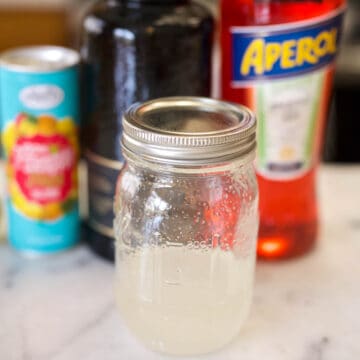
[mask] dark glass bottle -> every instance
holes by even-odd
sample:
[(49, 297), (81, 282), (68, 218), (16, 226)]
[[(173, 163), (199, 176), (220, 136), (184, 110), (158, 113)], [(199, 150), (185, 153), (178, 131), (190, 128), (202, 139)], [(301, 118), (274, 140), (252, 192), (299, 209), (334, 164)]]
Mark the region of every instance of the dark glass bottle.
[(120, 146), (122, 113), (133, 103), (159, 97), (183, 95), (196, 96), (209, 96), (211, 83), (211, 58), (213, 42), (214, 22), (212, 15), (205, 7), (186, 0), (113, 0), (99, 2), (90, 10), (83, 23), (84, 30), (82, 52), (85, 73), (84, 90), (84, 140), (85, 156), (88, 168), (88, 183), (89, 213), (85, 237), (95, 252), (110, 260), (114, 259), (114, 248), (112, 232), (113, 214), (112, 206), (117, 175), (123, 161)]
[(334, 86), (334, 95), (325, 142), (324, 159), (329, 162), (342, 163), (360, 163), (360, 144), (358, 135), (360, 131), (360, 109), (359, 105), (360, 93), (360, 62), (356, 60), (360, 57), (360, 2), (357, 0), (349, 0), (345, 20), (344, 31), (342, 35), (342, 44), (337, 62)]

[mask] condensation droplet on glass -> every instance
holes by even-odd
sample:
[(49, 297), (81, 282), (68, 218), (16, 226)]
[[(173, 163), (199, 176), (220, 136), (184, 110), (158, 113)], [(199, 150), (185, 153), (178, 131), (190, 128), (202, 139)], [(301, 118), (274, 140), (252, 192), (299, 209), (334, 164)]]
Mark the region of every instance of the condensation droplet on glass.
[(227, 242), (224, 246), (224, 250), (227, 251), (231, 250), (230, 249), (230, 247), (228, 243)]
[(207, 247), (207, 242), (204, 240), (200, 242), (200, 248), (203, 249)]
[(221, 238), (220, 234), (216, 233), (214, 234), (213, 235), (212, 242), (212, 246), (215, 247), (219, 246), (221, 239)]

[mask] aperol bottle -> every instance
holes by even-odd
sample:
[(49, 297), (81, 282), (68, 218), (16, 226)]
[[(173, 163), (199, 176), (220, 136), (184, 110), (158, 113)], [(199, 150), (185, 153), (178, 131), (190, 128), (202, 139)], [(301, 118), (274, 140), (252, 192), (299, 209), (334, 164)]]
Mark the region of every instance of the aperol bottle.
[(283, 259), (304, 254), (314, 246), (318, 229), (315, 177), (331, 92), (335, 58), (339, 44), (345, 0), (222, 0), (221, 9), (222, 79), (222, 97), (226, 100), (244, 104), (254, 110), (258, 118), (258, 151), (256, 164), (260, 191), (260, 206), (261, 222), (259, 235), (258, 252), (259, 257), (269, 259)]

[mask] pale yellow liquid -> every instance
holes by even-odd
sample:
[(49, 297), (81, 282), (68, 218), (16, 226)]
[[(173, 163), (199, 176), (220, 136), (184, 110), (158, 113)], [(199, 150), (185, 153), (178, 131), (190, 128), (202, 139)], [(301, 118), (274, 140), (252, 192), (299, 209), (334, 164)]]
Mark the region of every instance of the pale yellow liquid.
[(220, 348), (236, 336), (248, 314), (251, 302), (253, 281), (254, 263), (254, 256), (236, 258), (232, 252), (218, 249), (194, 250), (173, 247), (168, 248), (145, 249), (134, 255), (118, 256), (117, 281), (117, 297), (118, 305), (125, 323), (134, 334), (146, 345), (154, 350), (166, 353), (181, 355), (187, 355), (205, 353)]

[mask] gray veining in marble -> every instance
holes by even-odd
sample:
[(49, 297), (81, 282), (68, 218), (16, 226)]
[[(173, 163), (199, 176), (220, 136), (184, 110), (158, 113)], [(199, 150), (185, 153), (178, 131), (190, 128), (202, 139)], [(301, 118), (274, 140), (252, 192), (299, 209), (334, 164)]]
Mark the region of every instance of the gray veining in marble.
[[(257, 267), (254, 301), (250, 317), (237, 339), (223, 350), (195, 359), (249, 360), (360, 360), (360, 167), (323, 167), (320, 176), (320, 194), (323, 224), (319, 243), (315, 251), (302, 259), (274, 264), (260, 262)], [(94, 257), (83, 244), (67, 252), (53, 256), (35, 259), (25, 259), (4, 244), (0, 244), (0, 360), (160, 360), (169, 358), (151, 352), (144, 348), (128, 333), (115, 309), (113, 294), (113, 267), (105, 262)]]

